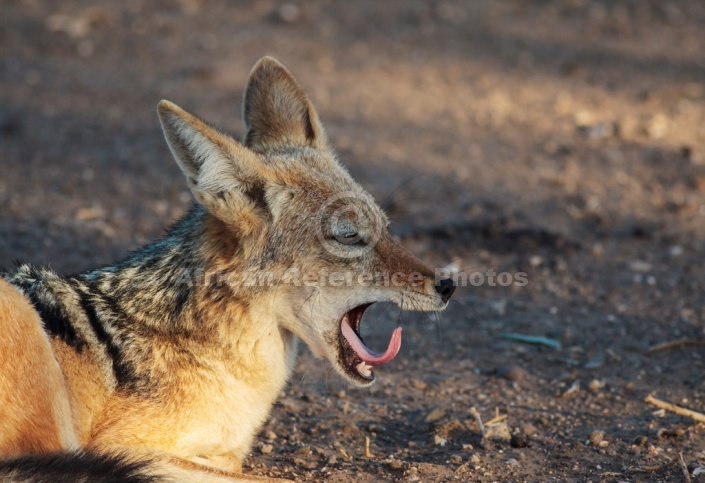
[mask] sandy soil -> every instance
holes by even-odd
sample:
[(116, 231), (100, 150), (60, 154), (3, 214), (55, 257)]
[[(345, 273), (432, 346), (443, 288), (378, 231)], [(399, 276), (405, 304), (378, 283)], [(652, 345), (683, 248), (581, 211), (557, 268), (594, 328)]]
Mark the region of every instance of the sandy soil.
[[(705, 411), (703, 320), (705, 312), (705, 5), (702, 1), (578, 0), (432, 2), (414, 0), (298, 3), (128, 0), (124, 2), (4, 0), (0, 21), (0, 265), (21, 259), (73, 272), (113, 261), (153, 238), (184, 211), (191, 199), (164, 143), (155, 114), (157, 100), (165, 97), (236, 133), (243, 133), (239, 113), (242, 89), (251, 65), (262, 55), (275, 55), (295, 73), (314, 101), (346, 166), (380, 200), (387, 199), (394, 230), (408, 247), (438, 267), (451, 263), (469, 271), (526, 272), (527, 286), (470, 286), (459, 289), (449, 310), (436, 319), (402, 313), (405, 337), (400, 357), (378, 372), (379, 382), (370, 390), (352, 390), (303, 350), (292, 381), (246, 463), (252, 473), (328, 482), (440, 481), (687, 481), (678, 454), (696, 482), (705, 463), (705, 431), (688, 419), (659, 411), (643, 402), (648, 394), (699, 411)], [(366, 317), (365, 329), (372, 346), (383, 347), (399, 313), (381, 306)], [(560, 348), (516, 342), (498, 337), (508, 332), (545, 337), (560, 342)], [(471, 410), (474, 406), (486, 423), (498, 414), (507, 417), (483, 438)], [(679, 338), (699, 342), (654, 352), (652, 346)]]

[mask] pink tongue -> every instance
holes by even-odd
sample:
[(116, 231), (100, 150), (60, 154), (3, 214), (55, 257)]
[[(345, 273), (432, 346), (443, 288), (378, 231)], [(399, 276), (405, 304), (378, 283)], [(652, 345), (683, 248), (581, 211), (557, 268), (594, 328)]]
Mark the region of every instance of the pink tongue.
[(399, 352), (401, 345), (401, 336), (402, 328), (399, 327), (394, 330), (387, 349), (383, 354), (378, 354), (373, 352), (368, 348), (363, 343), (348, 323), (346, 316), (342, 321), (341, 328), (343, 335), (360, 359), (369, 365), (374, 366), (382, 365), (392, 360)]

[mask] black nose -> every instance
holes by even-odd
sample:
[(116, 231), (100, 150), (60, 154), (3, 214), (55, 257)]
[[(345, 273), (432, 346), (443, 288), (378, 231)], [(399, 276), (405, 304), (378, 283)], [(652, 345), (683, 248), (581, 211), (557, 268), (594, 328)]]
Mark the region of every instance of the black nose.
[(456, 285), (453, 279), (443, 279), (435, 286), (436, 292), (440, 295), (443, 302), (448, 302), (454, 292), (456, 288)]

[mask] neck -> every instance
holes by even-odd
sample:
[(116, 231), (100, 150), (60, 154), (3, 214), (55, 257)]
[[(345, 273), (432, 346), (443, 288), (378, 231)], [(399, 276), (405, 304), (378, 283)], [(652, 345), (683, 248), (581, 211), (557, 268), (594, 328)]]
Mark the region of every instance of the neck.
[[(293, 340), (291, 334), (278, 328), (276, 315), (262, 309), (273, 305), (262, 303), (255, 291), (240, 292), (230, 287), (219, 275), (237, 272), (245, 258), (234, 235), (202, 208), (196, 206), (160, 240), (141, 249), (125, 260), (107, 267), (62, 279), (50, 271), (24, 266), (10, 279), (27, 294), (41, 315), (51, 336), (60, 338), (80, 351), (86, 348), (104, 354), (110, 359), (117, 384), (137, 390), (151, 388), (159, 380), (168, 380), (171, 363), (165, 360), (157, 363), (164, 353), (182, 355), (189, 360), (200, 360), (204, 357), (228, 358), (246, 371), (254, 351), (271, 344), (273, 336), (286, 346)], [(163, 373), (154, 373), (155, 367), (163, 368)], [(259, 343), (266, 338), (270, 343)]]
[(77, 280), (109, 302), (111, 308), (119, 312), (134, 327), (145, 327), (162, 334), (177, 333), (181, 336), (204, 335), (219, 322), (218, 312), (227, 312), (228, 307), (237, 301), (230, 287), (222, 282), (224, 271), (238, 269), (233, 262), (227, 268), (220, 263), (220, 259), (237, 260), (238, 243), (232, 234), (226, 232), (219, 222), (197, 204), (185, 217), (175, 224), (162, 239), (144, 247), (122, 262), (77, 276)]

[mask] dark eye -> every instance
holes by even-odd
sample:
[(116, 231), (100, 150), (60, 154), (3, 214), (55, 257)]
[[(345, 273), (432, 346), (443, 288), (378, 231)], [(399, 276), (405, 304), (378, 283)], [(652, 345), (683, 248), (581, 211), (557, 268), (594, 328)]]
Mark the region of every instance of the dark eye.
[(334, 235), (334, 239), (340, 243), (346, 245), (355, 245), (364, 246), (365, 243), (359, 233), (351, 233), (353, 234), (338, 235)]

